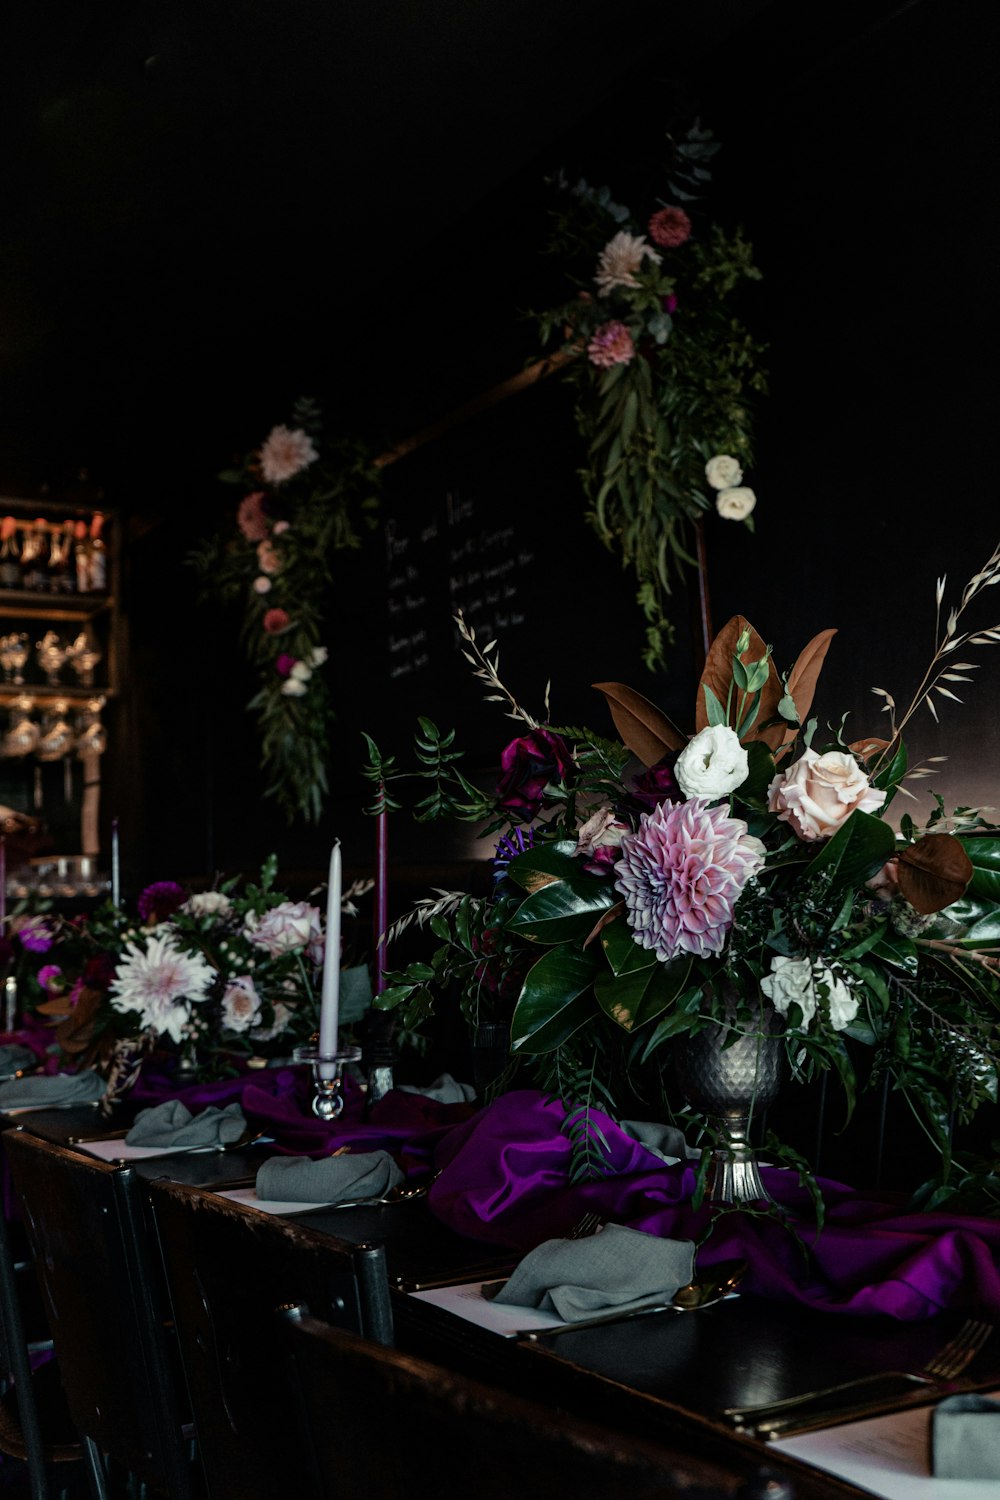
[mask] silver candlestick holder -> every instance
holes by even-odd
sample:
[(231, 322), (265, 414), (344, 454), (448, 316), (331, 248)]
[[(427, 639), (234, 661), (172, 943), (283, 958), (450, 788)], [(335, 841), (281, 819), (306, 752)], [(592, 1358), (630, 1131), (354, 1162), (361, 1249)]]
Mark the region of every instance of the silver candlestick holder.
[(362, 1056), (361, 1047), (351, 1046), (343, 1048), (334, 1054), (322, 1054), (316, 1044), (295, 1047), (293, 1054), (295, 1062), (309, 1064), (312, 1068), (315, 1090), (312, 1105), (313, 1113), (321, 1119), (330, 1121), (338, 1119), (344, 1108), (342, 1086), (344, 1065), (358, 1062)]

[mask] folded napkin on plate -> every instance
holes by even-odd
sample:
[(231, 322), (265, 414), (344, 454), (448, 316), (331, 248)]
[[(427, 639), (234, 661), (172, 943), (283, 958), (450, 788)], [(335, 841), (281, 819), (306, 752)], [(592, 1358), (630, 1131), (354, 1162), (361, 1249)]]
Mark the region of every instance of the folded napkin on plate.
[(125, 1138), (127, 1145), (150, 1147), (204, 1147), (229, 1145), (239, 1140), (246, 1130), (246, 1122), (239, 1104), (233, 1103), (221, 1109), (212, 1105), (195, 1116), (180, 1100), (173, 1099), (139, 1111)]
[(7, 1078), (16, 1071), (36, 1067), (39, 1061), (35, 1052), (30, 1048), (22, 1044), (14, 1043), (0, 1045), (0, 1077)]
[(544, 1242), (526, 1255), (493, 1300), (497, 1302), (554, 1311), (567, 1322), (583, 1319), (605, 1310), (626, 1310), (656, 1301), (669, 1301), (678, 1289), (693, 1279), (695, 1247), (692, 1241), (667, 1240), (619, 1225), (607, 1225), (595, 1235), (577, 1240), (555, 1239)]
[(410, 1085), (399, 1085), (401, 1091), (419, 1095), (445, 1104), (471, 1102), (476, 1099), (476, 1089), (471, 1085), (456, 1081), (450, 1073), (442, 1073), (429, 1087), (418, 1087)]
[(689, 1157), (701, 1157), (700, 1149), (688, 1147), (682, 1131), (677, 1127), (656, 1122), (638, 1121), (620, 1121), (620, 1127), (625, 1134), (638, 1141), (654, 1154), (669, 1164), (674, 1164)]
[(948, 1396), (937, 1405), (932, 1418), (932, 1472), (935, 1478), (966, 1480), (1000, 1480), (1000, 1401), (974, 1394)]
[(57, 1107), (98, 1102), (106, 1092), (106, 1081), (91, 1069), (73, 1074), (33, 1075), (0, 1083), (0, 1110), (34, 1107)]
[(405, 1176), (388, 1152), (380, 1150), (368, 1153), (347, 1154), (315, 1160), (307, 1157), (275, 1156), (262, 1163), (256, 1178), (256, 1194), (259, 1199), (267, 1201), (325, 1203), (334, 1204), (340, 1201), (380, 1197), (403, 1182)]

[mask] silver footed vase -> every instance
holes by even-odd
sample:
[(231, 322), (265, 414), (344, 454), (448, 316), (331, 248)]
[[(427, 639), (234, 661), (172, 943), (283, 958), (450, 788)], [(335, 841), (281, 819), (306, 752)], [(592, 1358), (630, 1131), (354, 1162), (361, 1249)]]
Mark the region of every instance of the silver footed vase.
[(677, 1037), (673, 1051), (674, 1074), (681, 1093), (688, 1104), (707, 1117), (714, 1138), (707, 1184), (707, 1198), (713, 1202), (736, 1204), (772, 1201), (761, 1178), (755, 1149), (751, 1141), (752, 1123), (777, 1097), (785, 1076), (784, 1019), (768, 1004), (761, 1002), (750, 1021), (737, 1023), (733, 1006), (729, 1023), (714, 1023), (694, 1035)]

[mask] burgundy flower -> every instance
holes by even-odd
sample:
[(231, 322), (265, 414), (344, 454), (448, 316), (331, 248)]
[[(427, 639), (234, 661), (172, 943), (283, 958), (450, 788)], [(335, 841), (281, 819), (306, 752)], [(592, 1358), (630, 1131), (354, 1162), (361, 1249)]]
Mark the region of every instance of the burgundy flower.
[(276, 670), (279, 676), (286, 678), (290, 676), (293, 668), (296, 664), (297, 659), (292, 655), (288, 653), (282, 653), (277, 657), (276, 664)]
[(290, 618), (288, 614), (284, 609), (276, 607), (270, 609), (265, 612), (262, 623), (265, 633), (272, 634), (280, 633), (287, 628)]
[(665, 801), (680, 801), (684, 800), (675, 778), (673, 768), (677, 758), (677, 751), (671, 753), (635, 777), (632, 783), (632, 797), (649, 812)]
[(268, 519), (264, 508), (265, 496), (263, 491), (256, 491), (244, 497), (237, 510), (237, 525), (244, 538), (249, 542), (258, 543), (268, 536)]
[(502, 775), (497, 787), (499, 805), (511, 818), (512, 822), (530, 822), (538, 813), (544, 802), (545, 786), (567, 781), (575, 769), (571, 751), (562, 736), (543, 728), (536, 728), (527, 735), (510, 742), (501, 754)]
[(184, 891), (180, 885), (172, 881), (154, 882), (145, 888), (140, 895), (137, 902), (138, 913), (144, 922), (159, 922), (167, 918), (179, 909), (186, 899)]
[(686, 212), (679, 207), (668, 205), (655, 212), (651, 217), (648, 224), (648, 234), (655, 244), (665, 248), (676, 248), (685, 242), (691, 235), (691, 222)]
[(676, 311), (678, 304), (678, 299), (674, 293), (669, 293), (662, 300), (664, 310), (671, 315)]
[(87, 988), (102, 989), (108, 989), (115, 973), (115, 961), (112, 955), (102, 952), (89, 959), (86, 964), (83, 971), (83, 980)]

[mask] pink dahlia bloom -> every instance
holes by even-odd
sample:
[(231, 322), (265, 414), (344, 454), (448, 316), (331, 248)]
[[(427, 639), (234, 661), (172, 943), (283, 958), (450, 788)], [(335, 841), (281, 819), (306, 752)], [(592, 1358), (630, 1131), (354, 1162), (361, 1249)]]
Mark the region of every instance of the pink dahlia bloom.
[(627, 326), (620, 321), (614, 320), (602, 325), (596, 330), (587, 347), (587, 354), (591, 363), (603, 369), (630, 362), (635, 354), (635, 348), (631, 334)]
[(665, 803), (641, 817), (638, 831), (623, 838), (615, 885), (625, 898), (628, 923), (639, 946), (652, 950), (662, 962), (685, 952), (705, 958), (721, 951), (732, 923), (735, 905), (746, 883), (764, 864), (764, 846), (750, 834), (744, 821), (729, 816), (725, 804), (711, 805), (697, 798), (675, 805)]
[(691, 223), (686, 211), (676, 206), (668, 205), (655, 212), (651, 217), (648, 224), (648, 234), (655, 244), (665, 248), (676, 248), (685, 242), (691, 235)]
[(285, 630), (290, 622), (290, 617), (284, 609), (276, 607), (270, 609), (265, 612), (262, 623), (264, 632), (268, 634), (278, 634)]
[(256, 491), (244, 497), (237, 510), (237, 525), (246, 541), (256, 543), (266, 539), (268, 532), (268, 520), (264, 507), (264, 492)]
[(291, 429), (284, 425), (274, 427), (259, 452), (260, 470), (266, 482), (275, 485), (285, 482), (317, 459), (318, 453), (311, 440), (301, 428)]

